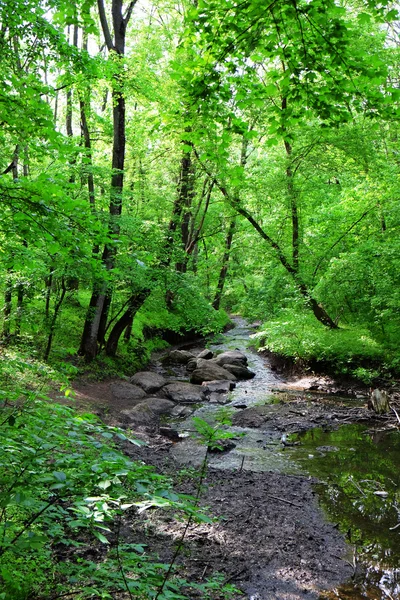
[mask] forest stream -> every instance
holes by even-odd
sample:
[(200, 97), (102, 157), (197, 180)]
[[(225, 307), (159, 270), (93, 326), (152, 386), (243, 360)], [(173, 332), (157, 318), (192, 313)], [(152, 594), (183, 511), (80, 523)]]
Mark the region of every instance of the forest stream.
[[(305, 474), (319, 479), (314, 487), (320, 503), (331, 521), (337, 523), (349, 542), (349, 560), (355, 570), (351, 581), (333, 592), (324, 594), (322, 598), (400, 598), (400, 528), (396, 526), (400, 519), (400, 473), (398, 467), (400, 463), (400, 436), (398, 431), (385, 431), (375, 423), (350, 423), (337, 426), (335, 412), (338, 407), (363, 408), (367, 399), (361, 395), (357, 398), (294, 390), (274, 374), (262, 356), (248, 350), (249, 336), (254, 332), (243, 319), (236, 319), (236, 326), (209, 347), (214, 351), (240, 350), (248, 356), (250, 369), (257, 374), (254, 379), (239, 382), (226, 400), (225, 411), (235, 411), (233, 422), (245, 424), (233, 428), (241, 437), (235, 438), (236, 447), (228, 452), (210, 454), (209, 465), (217, 469), (260, 471), (272, 471), (284, 474)], [(171, 453), (176, 461), (197, 466), (201, 464), (205, 451), (191, 435), (171, 448)], [(263, 414), (265, 421), (262, 427), (245, 427), (246, 421), (237, 418), (242, 412), (258, 406), (269, 407)], [(219, 403), (207, 403), (196, 410), (194, 414), (212, 423), (221, 410)], [(309, 419), (316, 404), (331, 418), (331, 426), (310, 427)], [(191, 417), (175, 424), (184, 436), (193, 430)], [(286, 432), (293, 432), (288, 438), (285, 446), (281, 441)], [(322, 419), (318, 411), (314, 414), (317, 421)]]
[[(238, 382), (233, 390), (224, 394), (211, 394), (208, 402), (187, 405), (180, 417), (169, 417), (163, 425), (179, 433), (179, 441), (172, 442), (157, 434), (150, 435), (148, 447), (125, 449), (132, 456), (154, 465), (161, 471), (180, 474), (180, 490), (194, 494), (194, 482), (184, 476), (200, 467), (207, 451), (196, 439), (192, 417), (197, 416), (212, 424), (229, 416), (233, 425), (221, 426), (234, 434), (234, 447), (223, 452), (208, 452), (208, 473), (202, 501), (219, 520), (218, 524), (197, 526), (187, 536), (187, 551), (189, 558), (181, 557), (182, 569), (194, 577), (213, 568), (222, 572), (252, 600), (297, 600), (301, 598), (359, 600), (367, 598), (374, 600), (400, 598), (400, 525), (400, 472), (400, 437), (398, 428), (388, 427), (384, 417), (375, 416), (367, 408), (367, 394), (362, 389), (346, 395), (336, 389), (335, 393), (311, 388), (324, 386), (305, 384), (306, 379), (287, 381), (273, 372), (266, 358), (251, 350), (251, 335), (255, 330), (241, 318), (235, 318), (235, 327), (213, 340), (209, 347), (215, 353), (238, 350), (247, 355), (249, 368), (256, 374), (253, 379)], [(171, 554), (165, 536), (174, 530), (167, 518), (154, 516), (153, 547), (165, 560)], [(185, 367), (165, 361), (165, 354), (152, 360), (150, 369), (170, 380), (188, 381)], [(200, 347), (192, 347), (195, 355)]]

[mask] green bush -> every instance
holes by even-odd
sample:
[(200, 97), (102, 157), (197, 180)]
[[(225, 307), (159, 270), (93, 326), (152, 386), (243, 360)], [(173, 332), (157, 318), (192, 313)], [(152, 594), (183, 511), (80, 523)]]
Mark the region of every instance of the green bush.
[[(36, 393), (9, 393), (4, 391), (2, 397), (0, 427), (2, 441), (0, 451), (0, 600), (26, 600), (38, 597), (58, 597), (70, 594), (80, 600), (87, 598), (114, 598), (116, 593), (126, 593), (136, 598), (155, 598), (169, 568), (147, 553), (144, 545), (127, 545), (119, 539), (119, 523), (127, 511), (142, 511), (149, 508), (172, 509), (178, 518), (205, 519), (192, 498), (175, 493), (169, 479), (156, 473), (153, 468), (131, 460), (118, 449), (117, 441), (138, 444), (120, 429), (103, 425), (93, 414), (78, 415), (70, 408), (52, 403), (46, 398), (39, 399)], [(173, 575), (164, 585), (160, 599), (188, 598), (185, 591), (191, 585)], [(93, 562), (81, 559), (94, 546), (98, 547), (99, 561)], [(57, 556), (70, 556), (69, 560), (58, 563)], [(78, 552), (68, 553), (68, 547), (77, 548)]]
[(317, 321), (312, 314), (304, 312), (295, 314), (291, 311), (282, 311), (279, 319), (267, 322), (263, 327), (261, 331), (252, 336), (259, 350), (268, 350), (282, 356), (290, 358), (296, 361), (302, 360), (308, 362), (315, 361), (323, 363), (329, 363), (337, 372), (348, 373), (362, 380), (367, 384), (380, 374), (375, 368), (379, 365), (383, 366), (388, 357), (387, 351), (372, 335), (367, 329), (359, 327), (350, 327), (335, 329), (329, 329)]

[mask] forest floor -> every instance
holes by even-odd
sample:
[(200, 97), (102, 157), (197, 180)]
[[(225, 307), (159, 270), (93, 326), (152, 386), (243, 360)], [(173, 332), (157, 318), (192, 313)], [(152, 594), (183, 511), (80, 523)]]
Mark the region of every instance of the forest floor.
[[(200, 583), (216, 572), (222, 573), (222, 581), (231, 583), (244, 593), (234, 597), (255, 600), (294, 600), (338, 597), (328, 593), (356, 574), (352, 549), (339, 532), (336, 524), (328, 523), (319, 505), (313, 486), (316, 480), (310, 476), (252, 469), (251, 465), (227, 464), (227, 468), (214, 468), (211, 462), (201, 488), (200, 504), (213, 519), (211, 523), (195, 523), (190, 526), (177, 561), (179, 575)], [(234, 416), (234, 425), (252, 429), (261, 436), (266, 453), (268, 443), (279, 445), (282, 432), (305, 431), (315, 427), (336, 428), (342, 423), (371, 422), (371, 413), (361, 400), (357, 406), (336, 403), (335, 407), (320, 402), (317, 396), (310, 403), (310, 396), (326, 391), (343, 394), (344, 388), (330, 378), (298, 376), (290, 381), (280, 381), (277, 403), (239, 408)], [(134, 429), (133, 435), (147, 443), (140, 447), (124, 442), (123, 451), (133, 459), (154, 466), (157, 471), (172, 478), (179, 492), (196, 495), (199, 482), (199, 469), (205, 453), (184, 445), (185, 441), (175, 442), (159, 434), (156, 420), (153, 427)], [(127, 513), (121, 532), (122, 539), (129, 543), (146, 543), (148, 552), (157, 554), (162, 561), (169, 562), (185, 528), (185, 523), (176, 521), (168, 511), (156, 509), (139, 515), (133, 510)], [(130, 402), (114, 396), (112, 386), (118, 381), (92, 382), (82, 380), (74, 384), (75, 408), (96, 413), (108, 424), (121, 425), (120, 412), (129, 408)], [(394, 425), (392, 417), (383, 416), (377, 418), (382, 426)], [(347, 383), (346, 392), (361, 398), (367, 391), (355, 388), (349, 391)], [(180, 460), (185, 453), (194, 460)], [(308, 398), (304, 398), (304, 390), (308, 391)]]

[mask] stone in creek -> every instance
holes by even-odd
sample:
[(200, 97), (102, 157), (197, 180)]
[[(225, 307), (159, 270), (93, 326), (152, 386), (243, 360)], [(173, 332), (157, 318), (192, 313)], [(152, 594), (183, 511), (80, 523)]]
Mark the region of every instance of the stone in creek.
[(222, 366), (226, 364), (235, 364), (235, 363), (243, 365), (247, 365), (247, 358), (244, 354), (239, 351), (227, 351), (217, 356), (213, 361), (215, 361), (217, 365)]
[(206, 349), (202, 351), (197, 355), (197, 358), (200, 358), (208, 360), (213, 358), (214, 355), (212, 351), (207, 349)]
[(205, 393), (213, 393), (213, 392), (221, 394), (223, 393), (227, 393), (235, 388), (236, 384), (232, 381), (226, 381), (224, 380), (220, 381), (211, 381), (203, 382), (202, 384), (205, 388)]
[(227, 364), (229, 363), (225, 364), (223, 368), (227, 370), (231, 373), (235, 375), (238, 379), (251, 379), (255, 377), (255, 373), (251, 371), (246, 367), (242, 365), (232, 364)]
[(236, 377), (228, 371), (209, 360), (201, 359), (197, 359), (197, 368), (192, 372), (190, 381), (193, 383), (201, 383), (205, 381), (223, 380), (236, 381)]
[(162, 388), (168, 382), (162, 376), (156, 373), (149, 371), (137, 372), (130, 380), (130, 383), (137, 385), (143, 389), (147, 394), (152, 394), (156, 392)]
[(155, 397), (148, 397), (133, 408), (129, 410), (125, 410), (120, 413), (123, 422), (131, 425), (145, 427), (155, 427), (159, 424), (159, 415), (170, 415), (175, 405), (172, 401)]
[(174, 405), (176, 406), (172, 409), (171, 416), (180, 418), (184, 418), (189, 416), (193, 413), (194, 409), (189, 407), (188, 405), (184, 406), (180, 405)]
[(171, 440), (176, 442), (180, 440), (180, 437), (178, 431), (170, 427), (160, 427), (159, 430), (159, 434), (164, 436)]
[(171, 350), (165, 359), (171, 362), (175, 362), (181, 364), (186, 364), (192, 359), (196, 357), (190, 352), (182, 350)]
[(202, 386), (184, 382), (176, 382), (166, 385), (163, 389), (167, 397), (176, 403), (183, 404), (199, 403), (207, 401), (205, 390)]
[(110, 385), (111, 392), (115, 400), (131, 404), (133, 406), (137, 404), (143, 400), (146, 395), (143, 389), (140, 387), (127, 382), (120, 382), (118, 383), (114, 383)]
[(193, 358), (189, 360), (186, 366), (187, 371), (190, 372), (194, 371), (196, 369), (197, 365), (197, 358)]
[(265, 422), (269, 420), (269, 416), (267, 415), (268, 407), (262, 406), (255, 406), (242, 410), (235, 414), (232, 418), (232, 423), (234, 426), (254, 428), (258, 428), (263, 426)]

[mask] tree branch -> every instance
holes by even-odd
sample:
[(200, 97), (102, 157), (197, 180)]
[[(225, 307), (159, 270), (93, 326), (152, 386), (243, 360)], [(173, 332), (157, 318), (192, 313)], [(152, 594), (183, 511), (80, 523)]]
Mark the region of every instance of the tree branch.
[(137, 2), (137, 0), (132, 0), (129, 5), (126, 12), (124, 17), (123, 18), (124, 23), (125, 27), (128, 25), (130, 19), (134, 8)]
[(104, 0), (97, 0), (99, 15), (101, 24), (106, 45), (109, 51), (115, 50), (108, 23), (105, 11)]

